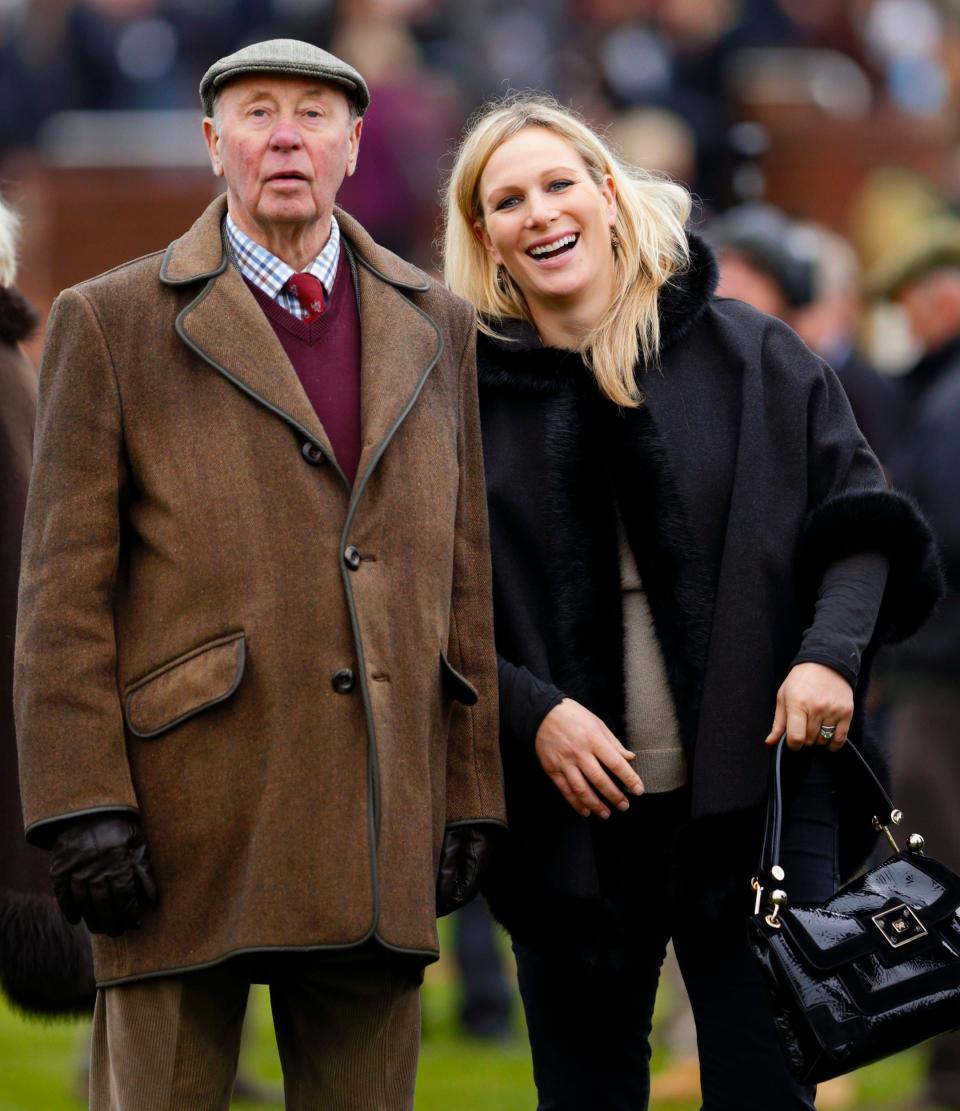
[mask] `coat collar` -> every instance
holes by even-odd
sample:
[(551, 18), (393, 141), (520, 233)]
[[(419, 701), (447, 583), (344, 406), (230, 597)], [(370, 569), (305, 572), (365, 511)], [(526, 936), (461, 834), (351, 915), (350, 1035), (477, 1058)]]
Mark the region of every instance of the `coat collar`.
[[(177, 317), (176, 328), (182, 341), (228, 380), (322, 448), (328, 459), (335, 460), (331, 443), (271, 325), (236, 268), (230, 264), (221, 229), (227, 203), (222, 196), (212, 203), (188, 232), (168, 248), (159, 272), (162, 283), (174, 287), (195, 287), (195, 295)], [(361, 392), (362, 452), (352, 498), (356, 504), (390, 440), (411, 408), (444, 347), (437, 324), (406, 295), (429, 289), (429, 280), (418, 270), (376, 244), (355, 220), (338, 210), (336, 214), (345, 244), (346, 259), (355, 266), (361, 334)]]
[[(168, 246), (161, 266), (160, 279), (165, 285), (178, 286), (209, 279), (224, 272), (228, 265), (229, 257), (222, 236), (222, 222), (226, 212), (226, 196), (222, 194), (215, 199), (187, 232)], [(341, 209), (334, 209), (342, 233), (354, 249), (359, 263), (383, 280), (399, 288), (422, 292), (429, 288), (429, 280), (423, 272), (374, 242), (360, 224)]]
[[(480, 335), (478, 366), (481, 387), (513, 389), (526, 393), (553, 393), (572, 377), (586, 381), (592, 378), (577, 354), (543, 345), (531, 323), (524, 320), (508, 319), (494, 325), (501, 338)], [(707, 309), (718, 282), (717, 262), (709, 246), (697, 234), (689, 233), (690, 265), (662, 289), (659, 297), (660, 351), (665, 352), (685, 337)]]

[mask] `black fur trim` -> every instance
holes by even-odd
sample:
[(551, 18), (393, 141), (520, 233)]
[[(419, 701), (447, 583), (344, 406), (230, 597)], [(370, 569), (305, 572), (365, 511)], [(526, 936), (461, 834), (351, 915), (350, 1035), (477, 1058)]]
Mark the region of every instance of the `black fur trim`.
[(9, 344), (19, 343), (29, 338), (35, 332), (39, 319), (38, 314), (17, 289), (0, 287), (0, 340)]
[(660, 331), (660, 345), (662, 351), (683, 339), (704, 313), (716, 289), (720, 277), (716, 260), (710, 247), (697, 234), (687, 233), (690, 250), (690, 264), (688, 268), (669, 282), (661, 291), (659, 301)]
[(87, 1016), (92, 1012), (96, 992), (89, 935), (82, 926), (70, 926), (52, 896), (22, 894), (3, 891), (0, 895), (0, 987), (14, 1006), (28, 1014), (47, 1017)]
[(554, 674), (557, 687), (598, 714), (617, 736), (623, 732), (622, 596), (620, 586), (615, 507), (600, 440), (603, 434), (596, 391), (570, 390), (558, 395), (547, 410), (544, 449), (550, 482), (543, 494), (551, 525), (548, 543), (549, 565), (545, 570), (553, 598), (551, 643), (555, 644)]
[(615, 434), (615, 483), (620, 514), (652, 615), (655, 635), (662, 653), (689, 770), (692, 766), (716, 590), (681, 508), (682, 503), (663, 442), (648, 408), (617, 412), (613, 419), (620, 427)]
[(589, 376), (578, 353), (542, 346), (532, 326), (522, 321), (506, 321), (496, 329), (503, 334), (503, 339), (494, 339), (482, 333), (478, 334), (477, 357), (478, 381), (482, 390), (497, 390), (526, 395), (555, 394), (573, 379), (585, 379)]
[(942, 596), (945, 588), (932, 531), (913, 501), (899, 492), (865, 489), (843, 493), (827, 499), (809, 515), (798, 543), (797, 564), (801, 596), (812, 600), (827, 566), (849, 555), (860, 552), (879, 551), (888, 557), (890, 567), (884, 598), (877, 620), (875, 639), (893, 641), (906, 639), (924, 623)]

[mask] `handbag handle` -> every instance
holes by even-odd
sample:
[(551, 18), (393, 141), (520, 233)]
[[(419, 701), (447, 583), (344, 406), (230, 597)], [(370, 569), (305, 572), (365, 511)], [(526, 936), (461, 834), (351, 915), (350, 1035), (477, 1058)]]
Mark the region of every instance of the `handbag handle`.
[[(780, 861), (783, 820), (782, 760), (787, 738), (784, 732), (772, 753), (768, 782), (766, 821), (758, 875), (751, 883), (757, 894), (755, 913), (759, 913), (763, 889), (773, 883), (782, 884), (786, 875)], [(874, 815), (873, 820), (874, 829), (885, 833), (895, 852), (899, 852), (899, 847), (890, 831), (888, 822), (898, 826), (903, 815), (896, 807), (863, 756), (851, 741), (847, 740), (833, 758), (852, 760), (873, 796)], [(776, 906), (786, 902), (786, 893), (780, 891), (773, 893), (783, 897), (773, 900)], [(880, 816), (887, 814), (889, 818), (885, 820)]]

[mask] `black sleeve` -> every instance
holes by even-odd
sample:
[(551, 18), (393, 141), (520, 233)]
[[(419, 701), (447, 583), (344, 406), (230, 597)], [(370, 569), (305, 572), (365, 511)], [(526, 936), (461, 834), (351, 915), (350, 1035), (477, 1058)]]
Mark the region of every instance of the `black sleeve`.
[(498, 654), (499, 697), (501, 725), (506, 732), (532, 744), (540, 725), (547, 713), (565, 697), (563, 693), (551, 685), (540, 680), (525, 667), (514, 665)]
[(860, 552), (838, 560), (825, 569), (820, 586), (812, 623), (804, 634), (799, 652), (792, 663), (815, 662), (831, 667), (856, 687), (862, 656), (871, 640), (885, 589), (889, 568), (888, 557), (877, 552)]

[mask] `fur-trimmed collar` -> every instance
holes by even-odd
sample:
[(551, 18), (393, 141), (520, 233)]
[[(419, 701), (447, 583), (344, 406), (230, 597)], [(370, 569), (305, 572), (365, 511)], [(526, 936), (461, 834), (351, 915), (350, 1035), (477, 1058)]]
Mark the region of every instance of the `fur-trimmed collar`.
[(20, 292), (14, 288), (0, 287), (0, 341), (10, 344), (22, 342), (32, 335), (38, 325), (38, 314)]
[[(552, 393), (572, 376), (587, 374), (577, 353), (544, 346), (532, 324), (519, 318), (496, 323), (499, 339), (480, 334), (478, 368), (481, 385), (488, 388), (516, 389), (525, 393)], [(664, 351), (684, 338), (706, 310), (718, 282), (718, 267), (711, 248), (697, 234), (689, 233), (690, 265), (663, 288), (659, 296), (660, 352)], [(490, 359), (484, 356), (490, 350)]]

